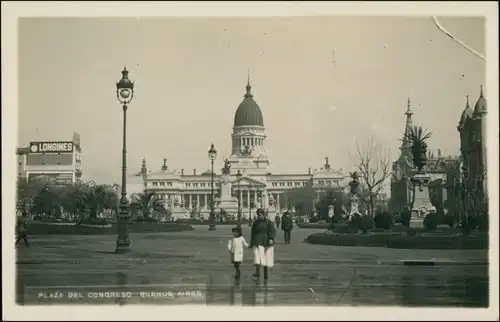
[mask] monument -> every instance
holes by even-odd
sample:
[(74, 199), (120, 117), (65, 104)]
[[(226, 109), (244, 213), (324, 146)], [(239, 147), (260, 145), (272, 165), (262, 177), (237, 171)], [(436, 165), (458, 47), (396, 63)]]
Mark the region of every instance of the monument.
[(329, 205), (328, 208), (328, 216), (331, 220), (333, 218), (335, 214), (334, 205)]
[(169, 210), (170, 210), (172, 215), (171, 215), (173, 220), (182, 219), (188, 219), (190, 218), (190, 214), (189, 212), (182, 203), (179, 197), (178, 195), (173, 201), (173, 205), (171, 200), (169, 204)]
[(351, 180), (349, 183), (350, 189), (350, 200), (349, 198), (350, 204), (349, 219), (350, 221), (355, 214), (361, 215), (361, 214), (359, 210), (359, 199), (357, 196), (358, 188), (360, 184), (359, 181), (359, 175), (357, 171), (353, 171), (355, 172), (349, 173)]
[(264, 209), (265, 212), (270, 220), (274, 221), (277, 214), (275, 207), (272, 206), (270, 197), (266, 189), (263, 190), (261, 197), (261, 202), (260, 207)]
[(222, 180), (219, 197), (220, 195), (219, 201), (215, 209), (216, 213), (220, 213), (222, 209), (231, 216), (237, 215), (238, 211), (238, 201), (237, 197), (231, 195), (232, 185), (229, 178), (230, 176), (230, 170), (231, 166), (227, 158), (224, 162), (224, 166), (221, 170), (222, 176)]
[(436, 208), (432, 204), (430, 200), (428, 185), (431, 178), (430, 175), (422, 173), (416, 173), (411, 179), (413, 186), (414, 200), (413, 205), (411, 210), (410, 225), (411, 228), (421, 228), (425, 225), (423, 223), (426, 216), (430, 213), (436, 213)]

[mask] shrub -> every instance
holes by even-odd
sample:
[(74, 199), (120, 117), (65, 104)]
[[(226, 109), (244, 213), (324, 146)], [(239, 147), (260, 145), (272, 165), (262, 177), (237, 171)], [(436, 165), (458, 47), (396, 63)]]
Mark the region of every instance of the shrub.
[(337, 213), (331, 218), (331, 222), (337, 223), (342, 221), (343, 218), (341, 214), (337, 214)]
[(477, 221), (478, 225), (478, 229), (481, 230), (488, 230), (489, 228), (489, 218), (487, 214), (483, 214), (479, 216), (478, 215)]
[(448, 214), (443, 216), (443, 220), (442, 222), (447, 225), (451, 228), (454, 228), (456, 225), (456, 219), (454, 215)]
[(82, 225), (94, 225), (98, 226), (100, 225), (104, 226), (109, 224), (107, 220), (102, 218), (87, 218), (81, 220), (76, 224), (77, 226)]
[(360, 214), (354, 214), (348, 224), (348, 225), (350, 228), (354, 228), (359, 229), (359, 228), (361, 224), (362, 218)]
[(379, 213), (375, 215), (374, 222), (376, 228), (379, 228), (387, 230), (391, 228), (393, 223), (393, 220), (391, 215), (387, 212), (382, 212), (384, 213)]
[(426, 228), (429, 230), (434, 230), (438, 227), (439, 223), (439, 216), (435, 213), (429, 213), (425, 218), (423, 223), (425, 228)]
[(478, 228), (478, 217), (469, 215), (467, 218), (467, 225), (470, 230), (474, 230)]
[(372, 217), (370, 216), (363, 216), (361, 219), (359, 228), (363, 233), (367, 233), (366, 232), (374, 227), (374, 221)]
[(415, 229), (408, 229), (407, 232), (407, 236), (416, 236), (417, 234), (417, 230)]
[(411, 216), (411, 212), (409, 210), (405, 210), (401, 215), (401, 224), (405, 227), (409, 227)]
[(157, 219), (155, 218), (149, 217), (145, 217), (139, 216), (138, 218), (137, 216), (136, 222), (157, 222)]
[(309, 223), (315, 223), (319, 221), (319, 218), (316, 216), (311, 217), (309, 219)]

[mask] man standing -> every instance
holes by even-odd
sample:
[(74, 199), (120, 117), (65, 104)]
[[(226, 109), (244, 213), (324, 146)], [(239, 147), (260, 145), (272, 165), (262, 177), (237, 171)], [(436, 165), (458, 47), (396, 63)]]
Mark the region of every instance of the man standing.
[(25, 244), (29, 249), (29, 245), (27, 237), (27, 226), (26, 219), (23, 217), (18, 217), (18, 219), (16, 225), (16, 240), (15, 244), (16, 248), (18, 244), (23, 239)]
[(281, 220), (280, 216), (277, 214), (275, 218), (275, 222), (276, 228), (278, 228), (279, 230)]
[(293, 222), (291, 217), (288, 212), (285, 212), (282, 217), (281, 222), (281, 227), (284, 232), (284, 236), (285, 244), (290, 244), (291, 238), (291, 232), (293, 228)]

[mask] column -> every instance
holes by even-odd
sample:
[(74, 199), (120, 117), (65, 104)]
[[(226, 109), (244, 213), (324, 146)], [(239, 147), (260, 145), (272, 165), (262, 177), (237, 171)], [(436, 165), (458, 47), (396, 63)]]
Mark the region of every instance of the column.
[(206, 209), (207, 207), (207, 203), (208, 197), (207, 199), (207, 194), (202, 195), (204, 196), (204, 207), (202, 208)]
[(280, 211), (280, 193), (277, 193), (276, 195), (277, 211)]
[(250, 206), (250, 193), (251, 193), (250, 189), (248, 190), (247, 191), (247, 204), (249, 208)]
[(196, 194), (196, 204), (199, 209), (200, 207), (200, 194)]
[(241, 189), (240, 188), (239, 195), (239, 199), (240, 207), (243, 201), (243, 194)]

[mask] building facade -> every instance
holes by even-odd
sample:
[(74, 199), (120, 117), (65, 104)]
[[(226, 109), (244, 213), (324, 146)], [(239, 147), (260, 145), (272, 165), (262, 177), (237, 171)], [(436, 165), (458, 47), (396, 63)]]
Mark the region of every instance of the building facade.
[[(269, 169), (270, 163), (267, 152), (266, 137), (266, 131), (262, 112), (255, 100), (248, 80), (245, 94), (234, 115), (234, 125), (230, 138), (232, 143), (230, 156), (225, 160), (230, 166), (231, 195), (241, 200), (242, 210), (242, 215), (247, 217), (251, 210), (259, 205), (262, 191), (267, 191), (270, 202), (278, 212), (291, 208), (286, 197), (286, 191), (296, 188), (312, 186), (317, 192), (330, 188), (338, 187), (343, 189), (344, 177), (340, 170), (334, 170), (330, 165), (327, 157), (322, 168), (296, 174), (287, 174), (271, 173)], [(183, 170), (170, 169), (165, 158), (162, 167), (156, 171), (149, 170), (144, 159), (140, 172), (128, 179), (127, 189), (130, 194), (138, 193), (146, 190), (154, 192), (163, 198), (167, 207), (178, 206), (188, 209), (197, 209), (201, 212), (208, 213), (212, 201), (211, 188), (211, 180), (212, 174), (210, 170), (198, 174), (195, 168), (189, 172)], [(221, 171), (214, 170), (214, 203), (218, 202), (222, 178)], [(237, 177), (238, 171), (242, 176)]]
[[(431, 201), (438, 211), (451, 211), (455, 212), (455, 207), (460, 198), (456, 191), (456, 186), (460, 176), (460, 158), (453, 156), (442, 156), (439, 149), (437, 153), (429, 152), (427, 156), (427, 163), (422, 171), (430, 175), (431, 179), (429, 183), (429, 193)], [(410, 99), (408, 98), (407, 109), (405, 113), (406, 119), (404, 133), (401, 140), (400, 153), (398, 159), (393, 162), (391, 182), (390, 187), (391, 193), (388, 210), (392, 213), (400, 214), (404, 211), (412, 208), (413, 200), (413, 187), (410, 179), (417, 171), (413, 164), (413, 159), (410, 144), (405, 140), (412, 126), (412, 117), (413, 113), (411, 107)]]
[(17, 158), (17, 177), (20, 178), (26, 179), (26, 162), (27, 156), (29, 153), (29, 148), (27, 147), (23, 147), (21, 148), (17, 148), (16, 152)]
[(80, 142), (80, 136), (75, 132), (71, 141), (31, 141), (28, 147), (17, 149), (18, 159), (18, 176), (25, 178), (28, 182), (40, 177), (45, 177), (53, 184), (69, 184), (81, 182), (83, 173), (81, 166), (81, 158), (82, 150)]
[(488, 213), (487, 161), (486, 144), (487, 133), (486, 128), (487, 105), (482, 86), (481, 87), (479, 97), (472, 110), (469, 104), (469, 99), (467, 96), (466, 106), (462, 113), (457, 129), (460, 135), (460, 147), (462, 162), (462, 183), (464, 190), (464, 200), (469, 200), (465, 206), (468, 213)]

